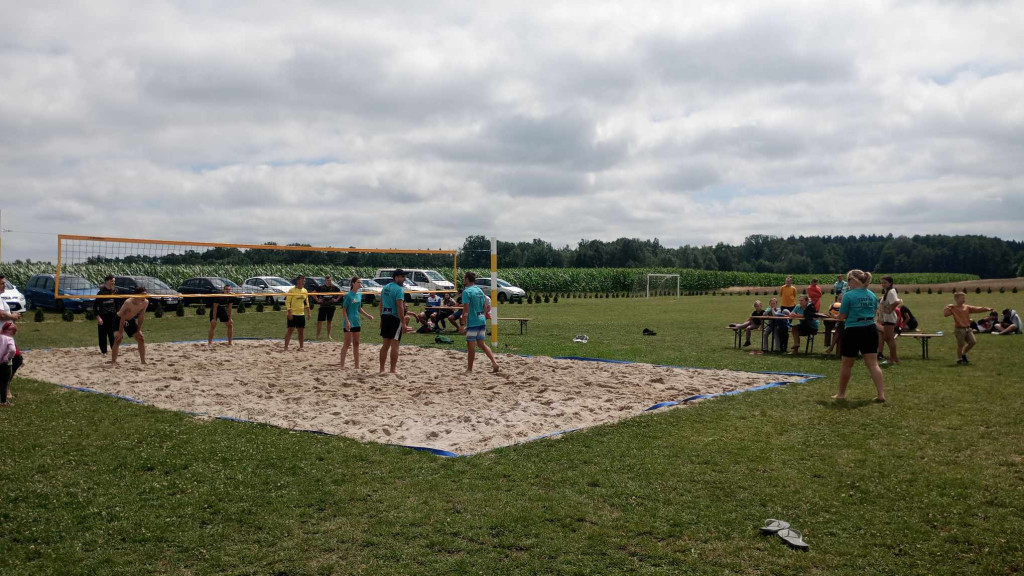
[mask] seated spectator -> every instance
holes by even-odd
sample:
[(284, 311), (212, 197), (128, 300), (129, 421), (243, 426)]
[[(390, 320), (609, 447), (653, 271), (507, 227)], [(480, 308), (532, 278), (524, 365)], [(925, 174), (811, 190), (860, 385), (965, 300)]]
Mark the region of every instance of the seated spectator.
[(750, 317), (743, 324), (731, 324), (730, 327), (737, 331), (741, 330), (745, 330), (746, 334), (746, 340), (743, 345), (744, 347), (752, 345), (750, 339), (752, 330), (762, 327), (763, 319), (760, 317), (766, 315), (762, 303), (759, 299), (754, 302), (754, 309)]
[(792, 327), (792, 332), (794, 339), (793, 353), (799, 352), (800, 346), (800, 337), (817, 334), (819, 327), (819, 323), (815, 316), (817, 312), (808, 296), (802, 295), (799, 299), (799, 303), (790, 316), (793, 320), (800, 319), (800, 322)]
[(998, 330), (993, 329), (993, 333), (1004, 335), (1018, 334), (1022, 333), (1022, 322), (1020, 317), (1015, 310), (1008, 309), (1004, 309), (1001, 321), (997, 324)]
[(976, 333), (988, 333), (993, 331), (993, 330), (998, 324), (999, 317), (997, 311), (991, 311), (989, 315), (977, 321), (971, 321), (970, 326), (971, 330)]
[[(837, 322), (825, 322), (825, 344), (827, 347), (825, 353), (829, 354), (839, 347), (844, 328), (844, 322), (839, 321)], [(838, 318), (843, 296), (843, 292), (837, 292), (836, 297), (836, 301), (830, 305), (827, 315), (833, 318)]]
[(901, 334), (902, 331), (918, 331), (918, 322), (908, 306), (902, 306), (898, 308), (899, 319), (898, 330)]
[[(764, 331), (762, 337), (762, 350), (766, 352), (776, 352), (780, 353), (784, 352), (787, 348), (789, 333), (789, 312), (780, 306), (777, 298), (771, 298), (769, 302), (769, 307), (766, 311), (766, 315), (775, 317), (778, 319), (769, 321), (768, 325)], [(770, 350), (768, 346), (769, 339), (773, 339), (774, 345), (774, 350)]]

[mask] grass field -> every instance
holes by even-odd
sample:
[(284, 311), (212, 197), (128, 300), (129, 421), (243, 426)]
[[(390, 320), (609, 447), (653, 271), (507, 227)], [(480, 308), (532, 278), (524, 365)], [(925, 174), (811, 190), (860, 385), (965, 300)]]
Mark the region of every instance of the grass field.
[[(196, 418), (25, 380), (15, 380), (16, 405), (1, 411), (0, 574), (845, 574), (1008, 574), (1024, 572), (1024, 337), (981, 336), (969, 368), (954, 365), (951, 321), (940, 316), (949, 295), (907, 295), (906, 299), (926, 331), (943, 330), (950, 336), (932, 341), (930, 361), (922, 361), (917, 342), (902, 342), (902, 365), (886, 369), (888, 404), (869, 403), (873, 393), (863, 367), (857, 366), (848, 403), (832, 403), (839, 361), (830, 358), (755, 356), (733, 349), (725, 325), (748, 315), (753, 297), (568, 300), (555, 304), (504, 306), (501, 313), (532, 318), (527, 338), (504, 328), (514, 353), (589, 356), (702, 367), (810, 372), (827, 376), (814, 382), (718, 399), (543, 441), (458, 459), (262, 426)], [(92, 323), (51, 321), (21, 323), (21, 347), (96, 346)], [(205, 338), (206, 319), (190, 315), (146, 320), (150, 341)], [(783, 517), (804, 531), (812, 550), (803, 554), (757, 532), (761, 520)], [(283, 313), (236, 315), (236, 336), (282, 336)], [(1024, 308), (1017, 294), (968, 295), (969, 304)], [(591, 336), (586, 346), (570, 342), (577, 332)], [(659, 332), (653, 339), (639, 335), (645, 326)], [(429, 337), (413, 335), (407, 341), (426, 344)]]

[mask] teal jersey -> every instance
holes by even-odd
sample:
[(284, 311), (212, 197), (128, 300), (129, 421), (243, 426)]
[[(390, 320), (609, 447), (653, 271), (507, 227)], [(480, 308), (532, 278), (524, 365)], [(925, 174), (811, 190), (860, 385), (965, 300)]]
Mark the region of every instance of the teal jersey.
[(350, 291), (343, 297), (342, 306), (349, 321), (350, 326), (354, 328), (361, 326), (360, 315), (360, 310), (362, 303), (362, 297), (359, 293)]
[(843, 295), (843, 300), (840, 307), (839, 313), (848, 315), (844, 326), (847, 328), (859, 327), (873, 325), (875, 322), (875, 316), (878, 304), (878, 299), (876, 295), (869, 290), (862, 288), (845, 291)]
[(844, 281), (837, 281), (834, 285), (834, 290), (837, 295), (843, 293), (848, 290), (848, 283)]
[(382, 289), (381, 296), (382, 307), (381, 312), (382, 315), (388, 315), (398, 317), (398, 308), (397, 303), (404, 300), (404, 288), (400, 285), (393, 282), (388, 284)]
[(475, 285), (467, 288), (463, 291), (462, 298), (463, 303), (469, 303), (469, 314), (467, 320), (467, 327), (472, 328), (486, 326), (485, 307), (486, 299), (481, 289)]

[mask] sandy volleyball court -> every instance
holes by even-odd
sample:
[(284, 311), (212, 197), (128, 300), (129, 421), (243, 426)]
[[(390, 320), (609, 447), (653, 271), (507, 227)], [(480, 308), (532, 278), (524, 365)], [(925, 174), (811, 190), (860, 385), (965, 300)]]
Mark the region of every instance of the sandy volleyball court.
[[(280, 344), (269, 341), (238, 341), (235, 346), (161, 343), (147, 346), (148, 366), (141, 365), (134, 347), (128, 348), (118, 369), (105, 368), (104, 359), (94, 348), (27, 351), (26, 363), (19, 376), (128, 396), (161, 408), (251, 420), (288, 428), (318, 430), (366, 441), (428, 447), (468, 454), (519, 442), (559, 430), (593, 426), (631, 417), (658, 402), (680, 400), (697, 394), (721, 392), (799, 378), (717, 370), (686, 370), (639, 364), (617, 364), (499, 355), (502, 372), (496, 375), (483, 371), (466, 374), (464, 352), (403, 346), (398, 375), (377, 375), (377, 345), (362, 345), (362, 370), (338, 368), (340, 344), (308, 343), (303, 352), (281, 350)], [(486, 358), (478, 359), (478, 369), (488, 369)]]

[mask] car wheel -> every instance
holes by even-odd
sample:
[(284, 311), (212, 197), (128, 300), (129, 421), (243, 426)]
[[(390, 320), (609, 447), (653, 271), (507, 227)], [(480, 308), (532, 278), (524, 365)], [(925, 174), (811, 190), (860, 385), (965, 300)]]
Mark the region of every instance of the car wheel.
[(404, 299), (406, 303), (411, 303), (412, 301), (412, 296), (409, 294), (405, 294)]
[(268, 305), (273, 305), (274, 303), (274, 298), (271, 296), (267, 296), (265, 300), (265, 303)]
[(30, 299), (26, 299), (26, 302), (25, 306), (26, 310), (35, 310), (35, 305)]
[(508, 298), (508, 296), (504, 293), (499, 292), (498, 297), (498, 301), (499, 303), (503, 303), (507, 302)]

